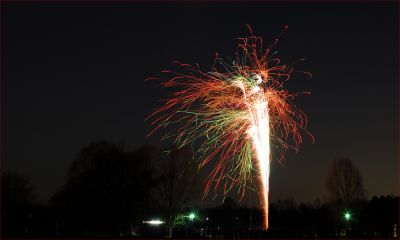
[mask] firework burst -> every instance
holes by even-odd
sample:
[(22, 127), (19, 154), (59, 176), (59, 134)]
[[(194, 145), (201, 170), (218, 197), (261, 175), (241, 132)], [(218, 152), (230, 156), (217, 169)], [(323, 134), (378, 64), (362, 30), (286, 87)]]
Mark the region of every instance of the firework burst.
[[(296, 108), (292, 101), (299, 93), (291, 94), (284, 87), (284, 83), (289, 80), (294, 72), (294, 64), (284, 66), (272, 51), (276, 45), (279, 37), (265, 50), (262, 46), (262, 38), (254, 36), (249, 26), (250, 36), (246, 38), (239, 38), (235, 59), (228, 64), (216, 55), (214, 67), (208, 72), (201, 71), (198, 66), (194, 66), (175, 61), (180, 70), (174, 71), (167, 70), (162, 72), (172, 76), (162, 81), (160, 85), (164, 87), (173, 87), (178, 89), (169, 98), (165, 100), (163, 105), (152, 113), (148, 118), (152, 119), (153, 130), (149, 135), (161, 128), (171, 128), (175, 129), (164, 135), (163, 139), (173, 137), (177, 146), (194, 145), (201, 167), (211, 161), (215, 161), (215, 166), (209, 176), (205, 185), (204, 197), (212, 190), (215, 194), (222, 187), (224, 195), (236, 186), (241, 197), (247, 189), (258, 190), (265, 214), (264, 228), (268, 229), (268, 203), (270, 164), (272, 152), (280, 163), (284, 163), (284, 152), (291, 147), (298, 152), (298, 145), (302, 142), (302, 132), (308, 133), (305, 129), (307, 123), (305, 114), (300, 110)], [(260, 178), (254, 182), (253, 176)], [(302, 72), (310, 76), (308, 72)]]

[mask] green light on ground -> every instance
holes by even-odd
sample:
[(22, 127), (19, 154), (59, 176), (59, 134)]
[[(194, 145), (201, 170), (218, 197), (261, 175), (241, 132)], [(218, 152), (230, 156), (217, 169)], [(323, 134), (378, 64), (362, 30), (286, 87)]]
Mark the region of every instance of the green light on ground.
[(347, 211), (344, 213), (344, 218), (346, 221), (350, 221), (351, 219), (351, 213)]
[(194, 220), (196, 217), (197, 216), (193, 213), (190, 213), (188, 217), (190, 220)]

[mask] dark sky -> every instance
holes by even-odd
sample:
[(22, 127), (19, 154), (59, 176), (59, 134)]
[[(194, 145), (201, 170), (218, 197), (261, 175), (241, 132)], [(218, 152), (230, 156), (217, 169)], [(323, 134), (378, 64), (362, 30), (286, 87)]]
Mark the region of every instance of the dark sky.
[(264, 42), (270, 42), (286, 24), (290, 29), (280, 38), (279, 55), (285, 64), (304, 57), (308, 60), (297, 67), (312, 72), (314, 78), (308, 79), (300, 76), (293, 79), (289, 89), (293, 92), (312, 91), (311, 97), (299, 97), (297, 103), (309, 116), (309, 129), (315, 137), (315, 144), (305, 141), (299, 154), (289, 153), (285, 169), (274, 163), (271, 170), (271, 200), (293, 197), (299, 201), (311, 201), (318, 197), (325, 199), (326, 193), (324, 183), (329, 163), (336, 157), (349, 157), (360, 169), (367, 189), (371, 195), (396, 193), (398, 188), (397, 148), (398, 144), (398, 8), (395, 3), (317, 3), (206, 3), (172, 4), (127, 2), (118, 4), (104, 3), (51, 4), (47, 3), (2, 3), (3, 97), (3, 169), (16, 170), (31, 177), (41, 199), (46, 199), (62, 184), (68, 167), (80, 149), (95, 140), (108, 139), (125, 142), (128, 148), (133, 149), (145, 143), (158, 144), (159, 138), (144, 138), (150, 127), (144, 119), (167, 93), (143, 79), (153, 76), (161, 76), (160, 71), (171, 66), (172, 61), (178, 59), (188, 63), (199, 63), (203, 70), (208, 70), (217, 51), (223, 56), (233, 56), (237, 38), (248, 34), (245, 24), (250, 24), (257, 35), (264, 37)]

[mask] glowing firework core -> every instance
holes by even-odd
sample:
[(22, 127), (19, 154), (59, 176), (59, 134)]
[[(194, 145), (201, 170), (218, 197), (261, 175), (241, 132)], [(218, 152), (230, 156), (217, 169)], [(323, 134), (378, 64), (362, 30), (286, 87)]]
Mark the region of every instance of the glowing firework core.
[(271, 56), (270, 51), (273, 46), (263, 51), (261, 38), (252, 35), (248, 38), (242, 38), (238, 48), (237, 59), (231, 66), (227, 64), (219, 58), (215, 60), (225, 69), (219, 72), (214, 66), (213, 71), (205, 73), (187, 64), (175, 62), (186, 71), (179, 72), (163, 71), (174, 76), (160, 85), (167, 87), (181, 87), (180, 91), (174, 92), (164, 105), (148, 117), (158, 116), (151, 124), (158, 124), (149, 135), (161, 127), (166, 127), (172, 125), (177, 125), (179, 130), (165, 134), (163, 138), (174, 137), (178, 146), (197, 144), (197, 157), (200, 161), (200, 167), (214, 159), (218, 160), (208, 179), (205, 189), (204, 196), (208, 193), (213, 184), (215, 193), (222, 182), (224, 195), (236, 185), (242, 197), (246, 189), (255, 189), (249, 185), (254, 184), (253, 173), (255, 169), (261, 183), (260, 196), (265, 216), (264, 229), (268, 228), (268, 203), (271, 149), (273, 145), (281, 155), (279, 160), (282, 164), (284, 153), (289, 147), (298, 150), (298, 145), (303, 141), (299, 131), (305, 130), (306, 122), (306, 117), (303, 112), (295, 108), (291, 101), (298, 94), (290, 94), (283, 87), (283, 83), (290, 79), (294, 65), (279, 65), (280, 60)]

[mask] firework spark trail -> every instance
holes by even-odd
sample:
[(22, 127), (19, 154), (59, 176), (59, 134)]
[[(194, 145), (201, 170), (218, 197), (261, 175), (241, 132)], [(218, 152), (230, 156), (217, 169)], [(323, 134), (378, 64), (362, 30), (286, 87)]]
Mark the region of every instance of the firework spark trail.
[(255, 114), (253, 114), (253, 121), (252, 125), (250, 129), (250, 133), (257, 156), (258, 164), (258, 168), (260, 172), (260, 176), (262, 185), (262, 191), (261, 191), (264, 214), (265, 221), (264, 222), (264, 228), (267, 229), (268, 227), (268, 202), (269, 186), (270, 164), (270, 140), (269, 138), (270, 134), (269, 123), (268, 102), (260, 96), (256, 103), (254, 105)]
[(302, 142), (301, 131), (308, 133), (305, 129), (307, 123), (305, 114), (294, 106), (290, 101), (299, 94), (290, 94), (282, 85), (289, 79), (294, 70), (294, 64), (288, 65), (280, 65), (280, 60), (270, 53), (277, 40), (267, 49), (263, 51), (261, 38), (254, 36), (249, 27), (251, 36), (247, 38), (241, 38), (236, 56), (236, 60), (229, 64), (217, 57), (216, 62), (222, 70), (215, 68), (209, 72), (203, 72), (196, 67), (176, 61), (179, 67), (179, 71), (162, 71), (166, 74), (172, 74), (171, 78), (160, 84), (165, 87), (176, 87), (181, 88), (164, 101), (164, 105), (159, 108), (148, 117), (154, 119), (152, 124), (156, 126), (150, 134), (159, 129), (176, 126), (177, 131), (172, 131), (164, 135), (162, 139), (173, 138), (178, 146), (193, 145), (198, 149), (196, 153), (201, 167), (213, 160), (219, 159), (207, 180), (205, 187), (204, 196), (208, 194), (213, 184), (215, 194), (220, 186), (225, 194), (237, 186), (238, 192), (242, 197), (246, 189), (255, 189), (252, 172), (256, 171), (261, 185), (260, 196), (265, 216), (264, 229), (268, 229), (268, 203), (270, 167), (272, 147), (281, 154), (279, 161), (283, 165), (285, 151), (289, 148), (298, 149), (298, 145)]

